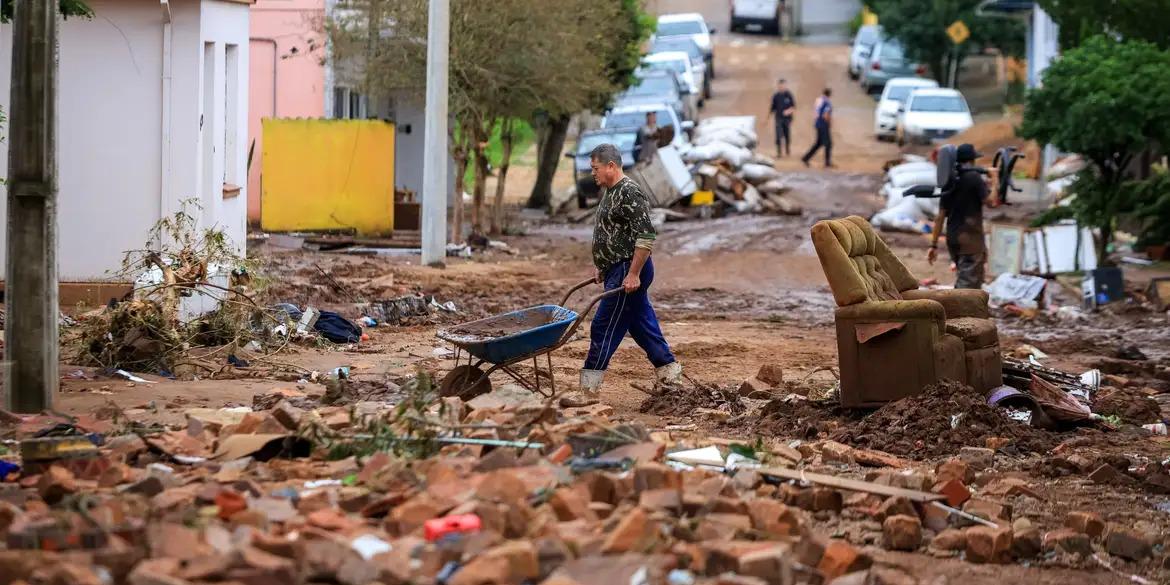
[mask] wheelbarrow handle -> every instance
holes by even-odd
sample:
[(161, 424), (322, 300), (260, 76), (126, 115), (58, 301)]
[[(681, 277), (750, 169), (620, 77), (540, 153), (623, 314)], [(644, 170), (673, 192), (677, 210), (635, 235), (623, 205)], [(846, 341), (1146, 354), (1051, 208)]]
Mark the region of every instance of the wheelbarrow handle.
[(579, 290), (597, 282), (594, 278), (590, 278), (574, 286), (568, 290), (558, 305), (564, 307), (572, 295)]
[(565, 332), (559, 342), (558, 346), (568, 341), (574, 335), (576, 331), (592, 310), (602, 299), (616, 295), (625, 291), (621, 287), (613, 289), (607, 290), (593, 297), (589, 304), (578, 315), (571, 326)]

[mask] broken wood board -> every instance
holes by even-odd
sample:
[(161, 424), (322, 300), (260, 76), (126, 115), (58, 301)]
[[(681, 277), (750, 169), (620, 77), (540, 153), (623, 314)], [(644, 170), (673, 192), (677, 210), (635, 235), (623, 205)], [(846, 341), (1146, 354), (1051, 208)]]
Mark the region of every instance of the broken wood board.
[(913, 502), (926, 503), (944, 500), (944, 495), (876, 484), (875, 483), (785, 468), (768, 467), (756, 470), (759, 474), (776, 478), (801, 481), (841, 489), (894, 497), (898, 496), (906, 498)]

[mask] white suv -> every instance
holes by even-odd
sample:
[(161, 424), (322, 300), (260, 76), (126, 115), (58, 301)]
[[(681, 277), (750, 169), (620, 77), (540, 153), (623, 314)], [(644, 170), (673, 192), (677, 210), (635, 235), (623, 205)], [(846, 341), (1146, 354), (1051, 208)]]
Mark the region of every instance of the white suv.
[(708, 27), (703, 16), (697, 13), (681, 13), (679, 14), (666, 14), (657, 17), (657, 25), (655, 36), (659, 38), (686, 37), (692, 38), (704, 55), (704, 60), (714, 77), (713, 46), (711, 35), (717, 31)]
[(730, 19), (730, 26), (732, 30), (745, 30), (749, 26), (754, 25), (778, 35), (781, 33), (781, 14), (782, 2), (778, 0), (731, 0)]

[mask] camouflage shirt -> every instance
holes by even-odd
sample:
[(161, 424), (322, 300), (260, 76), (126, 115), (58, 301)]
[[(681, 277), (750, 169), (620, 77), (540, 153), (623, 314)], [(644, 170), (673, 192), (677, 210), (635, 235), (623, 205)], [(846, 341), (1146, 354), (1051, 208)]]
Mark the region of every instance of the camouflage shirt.
[(648, 199), (634, 181), (624, 176), (617, 184), (604, 192), (597, 211), (592, 250), (593, 260), (596, 267), (604, 272), (617, 263), (632, 258), (636, 247), (651, 250), (656, 234), (649, 215), (650, 207)]

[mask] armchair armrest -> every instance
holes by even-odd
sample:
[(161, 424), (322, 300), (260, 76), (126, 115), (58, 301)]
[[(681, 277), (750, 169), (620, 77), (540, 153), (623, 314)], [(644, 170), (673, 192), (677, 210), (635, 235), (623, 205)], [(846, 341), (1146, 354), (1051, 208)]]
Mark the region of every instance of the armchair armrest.
[(917, 300), (926, 299), (938, 302), (943, 306), (946, 318), (960, 318), (964, 317), (983, 318), (990, 318), (989, 302), (989, 295), (985, 291), (974, 289), (941, 289), (937, 290), (921, 289), (902, 291), (903, 298), (910, 300)]
[(877, 322), (921, 320), (934, 321), (941, 332), (945, 330), (946, 313), (942, 304), (933, 300), (925, 299), (913, 300), (873, 301), (839, 307), (836, 311), (837, 318), (861, 322)]

